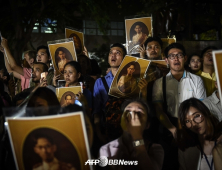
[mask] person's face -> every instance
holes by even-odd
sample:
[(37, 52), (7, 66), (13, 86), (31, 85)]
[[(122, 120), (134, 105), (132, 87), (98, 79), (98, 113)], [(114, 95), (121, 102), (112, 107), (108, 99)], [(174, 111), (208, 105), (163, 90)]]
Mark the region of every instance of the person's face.
[(190, 129), (191, 131), (199, 135), (204, 135), (206, 133), (206, 129), (207, 125), (205, 119), (204, 120), (204, 115), (198, 110), (194, 107), (190, 107), (185, 119), (185, 124), (186, 128)]
[(65, 59), (66, 57), (65, 53), (63, 51), (59, 51), (58, 55), (60, 59)]
[(77, 73), (77, 70), (73, 67), (70, 65), (66, 65), (66, 67), (64, 69), (64, 78), (66, 82), (66, 84), (73, 85), (71, 84), (77, 83), (79, 78), (80, 78), (81, 74), (82, 73)]
[(140, 33), (142, 30), (142, 28), (138, 25), (137, 24), (134, 30), (138, 33)]
[(111, 67), (111, 68), (114, 67), (119, 67), (122, 61), (124, 56), (123, 57), (124, 53), (123, 50), (119, 47), (114, 47), (110, 49), (108, 60), (109, 64)]
[[(141, 126), (144, 131), (147, 127), (148, 129), (147, 116), (146, 110), (141, 104), (136, 102), (132, 102), (126, 106), (124, 110), (124, 114), (122, 116), (121, 121), (121, 125), (122, 129), (126, 131), (128, 128), (129, 124), (131, 124), (131, 126)], [(127, 122), (128, 122), (128, 124), (124, 123)], [(128, 116), (127, 114), (128, 112)], [(129, 113), (130, 112), (132, 113)]]
[[(168, 63), (166, 64), (169, 64), (171, 70), (174, 71), (183, 71), (184, 69), (184, 64), (186, 61), (187, 57), (183, 55), (183, 53), (180, 49), (174, 48), (173, 48), (169, 50), (168, 55), (168, 56), (171, 55), (176, 55), (178, 56), (174, 56), (176, 57), (173, 59), (169, 57), (164, 60)], [(179, 56), (177, 55), (182, 55), (184, 57), (180, 58), (179, 57)]]
[(149, 59), (155, 59), (153, 60), (161, 59), (161, 48), (158, 42), (156, 41), (152, 41), (148, 43), (146, 49), (146, 53)]
[(50, 56), (47, 55), (46, 49), (39, 49), (37, 53), (36, 61), (39, 62), (41, 62), (47, 64), (51, 59), (50, 60)]
[(203, 65), (213, 66), (212, 50), (213, 49), (210, 49), (206, 51), (203, 56)]
[(67, 105), (72, 104), (73, 104), (73, 101), (71, 96), (67, 96), (65, 101)]
[(128, 69), (127, 67), (127, 71), (128, 75), (132, 75), (135, 71), (134, 65), (131, 65)]
[(201, 68), (201, 60), (199, 56), (193, 56), (190, 61), (189, 66), (191, 69), (191, 70), (195, 71), (199, 71)]
[(42, 71), (43, 73), (43, 65), (39, 64), (34, 64), (33, 69), (33, 74), (32, 72), (33, 76), (33, 79), (32, 77), (33, 82), (40, 82), (41, 76)]
[(43, 161), (50, 162), (52, 161), (54, 157), (54, 153), (56, 150), (56, 146), (51, 144), (46, 138), (39, 138), (37, 141), (37, 143), (34, 148), (35, 153), (36, 153), (40, 156)]
[(24, 56), (25, 59), (28, 63), (31, 68), (33, 67), (34, 59), (32, 57), (31, 60), (29, 56), (27, 52)]

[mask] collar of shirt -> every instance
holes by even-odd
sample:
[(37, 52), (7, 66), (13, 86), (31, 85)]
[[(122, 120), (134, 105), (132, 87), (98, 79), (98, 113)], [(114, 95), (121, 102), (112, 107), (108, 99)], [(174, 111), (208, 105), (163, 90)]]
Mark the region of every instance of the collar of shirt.
[[(168, 77), (171, 79), (175, 79), (172, 74), (171, 71), (167, 74), (167, 78)], [(189, 76), (186, 71), (185, 69), (183, 75), (181, 79), (186, 78)]]
[(219, 103), (220, 101), (217, 96), (216, 94), (217, 90), (213, 92), (212, 95), (213, 100), (212, 101), (215, 105)]
[(44, 169), (47, 170), (49, 169), (54, 165), (59, 163), (57, 159), (54, 157), (53, 161), (49, 163), (48, 163), (44, 161), (43, 164)]
[(212, 77), (209, 73), (206, 73), (202, 71), (201, 74), (201, 76), (208, 78), (209, 78), (216, 81), (216, 77), (215, 72), (212, 73)]
[(105, 77), (106, 79), (110, 78), (114, 78), (113, 73), (112, 75), (112, 71), (110, 71)]

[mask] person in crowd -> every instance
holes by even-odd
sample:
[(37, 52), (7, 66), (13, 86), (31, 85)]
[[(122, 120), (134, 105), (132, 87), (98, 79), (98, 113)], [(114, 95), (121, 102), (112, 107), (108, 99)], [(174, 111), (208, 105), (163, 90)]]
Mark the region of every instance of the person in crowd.
[(2, 39), (1, 46), (1, 51), (2, 51), (4, 55), (5, 65), (7, 69), (8, 72), (13, 74), (13, 76), (21, 80), (21, 87), (22, 91), (30, 87), (30, 82), (32, 70), (33, 64), (35, 62), (36, 52), (32, 50), (28, 51), (25, 52), (24, 55), (25, 60), (28, 62), (29, 66), (27, 67), (23, 67), (18, 65), (12, 55), (8, 46), (8, 43), (6, 39)]
[[(126, 50), (124, 46), (119, 43), (115, 43), (111, 45), (109, 54), (108, 59), (109, 64), (111, 68), (111, 70), (104, 78), (100, 78), (95, 81), (93, 96), (94, 106), (92, 115), (94, 120), (95, 128), (96, 133), (100, 141), (104, 143), (108, 140), (106, 138), (107, 136), (101, 131), (103, 130), (101, 126), (101, 125), (105, 123), (103, 117), (105, 110), (106, 105), (109, 104), (108, 102), (110, 98), (107, 91), (110, 87), (114, 77), (115, 76), (120, 65), (122, 61), (126, 54)], [(147, 83), (145, 79), (141, 79), (138, 84), (138, 86), (141, 90), (142, 94), (140, 95), (145, 99), (146, 99), (147, 91)], [(110, 137), (113, 135), (107, 135)], [(121, 127), (118, 128), (121, 130)], [(110, 130), (109, 128), (106, 129)], [(117, 114), (117, 112), (114, 113)]]
[[(161, 170), (163, 162), (164, 152), (162, 146), (158, 144), (152, 142), (148, 140), (145, 140), (143, 136), (145, 129), (148, 129), (150, 125), (150, 110), (146, 102), (140, 99), (127, 99), (122, 105), (121, 109), (123, 112), (121, 120), (121, 126), (123, 130), (123, 133), (121, 137), (101, 147), (100, 150), (99, 155), (108, 157), (108, 159), (129, 160), (133, 160), (138, 161), (137, 169), (153, 169), (153, 170), (157, 169)], [(130, 167), (125, 166), (121, 169), (128, 168)], [(113, 166), (112, 169), (118, 168)]]
[(41, 158), (42, 162), (37, 164), (33, 166), (33, 170), (51, 169), (60, 170), (75, 170), (75, 168), (69, 163), (62, 162), (55, 157), (55, 155), (54, 155), (57, 149), (57, 147), (54, 141), (50, 136), (43, 134), (37, 134), (35, 137), (34, 141), (35, 143), (34, 148), (33, 148), (36, 154)]
[(48, 47), (47, 46), (41, 45), (42, 46), (38, 46), (37, 49), (37, 53), (36, 60), (37, 62), (41, 62), (47, 65), (48, 67), (48, 71), (47, 71), (48, 73), (46, 78), (47, 80), (47, 84), (49, 85), (53, 85), (54, 69), (51, 65), (50, 67), (51, 59), (51, 58)]
[(221, 135), (222, 129), (219, 123), (218, 119), (211, 114), (209, 109), (199, 100), (195, 98), (191, 98), (182, 102), (179, 109), (178, 115), (179, 123), (177, 137), (178, 144), (180, 149), (179, 152), (179, 157), (180, 169), (187, 170), (191, 170), (198, 169), (202, 170), (209, 169), (213, 169), (217, 170), (221, 169), (222, 151), (222, 142), (217, 140), (220, 135)]
[[(195, 97), (198, 99), (202, 100), (206, 97), (206, 93), (202, 79), (198, 76), (186, 71), (184, 68), (184, 64), (187, 59), (185, 48), (181, 44), (177, 43), (171, 43), (165, 50), (166, 61), (170, 68), (170, 72), (165, 76), (155, 81), (153, 89), (153, 103), (155, 104), (156, 112), (157, 116), (162, 124), (174, 135), (176, 130), (176, 128), (168, 118), (167, 113), (172, 117), (178, 118), (178, 110), (180, 103), (187, 99), (191, 97)], [(168, 109), (164, 112), (164, 102), (165, 102)], [(164, 95), (163, 92), (165, 90), (166, 94), (166, 101), (164, 101)], [(163, 89), (163, 81), (165, 81), (166, 85), (165, 89)], [(165, 80), (162, 79), (165, 77)]]
[[(204, 99), (203, 102), (208, 108), (213, 115), (217, 117), (219, 121), (222, 121), (222, 109), (220, 101), (220, 96), (218, 90), (215, 90), (212, 94), (212, 95)], [(218, 81), (215, 81), (215, 85), (216, 89), (218, 89), (217, 82)]]
[[(64, 67), (64, 80), (66, 81), (66, 85), (64, 86), (69, 87), (76, 86), (80, 86), (81, 78), (81, 67), (79, 63), (75, 61), (70, 61), (72, 62), (68, 62)], [(88, 105), (91, 110), (92, 106), (92, 96), (91, 92), (87, 89), (83, 89), (83, 93), (79, 92), (77, 95), (80, 102)], [(54, 86), (56, 86), (56, 82), (60, 77), (60, 75), (55, 75), (53, 80), (54, 82)], [(86, 103), (85, 101), (85, 97), (87, 101)]]
[(189, 68), (190, 72), (199, 76), (200, 76), (202, 71), (201, 69), (202, 65), (202, 61), (201, 57), (197, 54), (192, 54), (188, 59), (188, 63), (187, 61)]
[(94, 78), (95, 81), (99, 78), (101, 77), (102, 71), (98, 64), (98, 62), (94, 59), (90, 59), (91, 67), (92, 68), (93, 68), (91, 71), (90, 75), (93, 79)]
[(41, 79), (41, 73), (49, 71), (48, 70), (48, 66), (45, 64), (41, 62), (37, 62), (35, 63), (34, 63), (33, 67), (32, 78), (32, 82), (34, 82), (34, 86), (26, 89), (24, 91), (26, 92), (30, 92), (35, 89), (35, 88), (41, 86), (41, 87), (45, 87), (49, 84), (47, 84), (47, 80), (45, 79), (43, 79), (45, 80)]
[(78, 55), (78, 61), (81, 66), (82, 77), (83, 81), (84, 88), (86, 88), (90, 90), (92, 94), (93, 92), (93, 90), (95, 81), (90, 75), (92, 70), (90, 60), (86, 55)]
[(162, 40), (158, 37), (150, 37), (147, 39), (146, 40), (142, 48), (141, 45), (138, 49), (138, 51), (140, 54), (140, 58), (145, 58), (149, 60), (162, 60), (161, 49), (163, 48), (163, 44)]
[(60, 108), (60, 104), (55, 93), (51, 90), (49, 88), (43, 87), (38, 87), (33, 93), (30, 97), (28, 101), (27, 100), (27, 105), (26, 112), (28, 116), (40, 116), (53, 115), (57, 114), (57, 113)]
[(202, 51), (201, 56), (201, 57), (203, 61), (203, 69), (200, 76), (203, 80), (206, 89), (206, 93), (208, 97), (209, 96), (216, 90), (215, 85), (216, 77), (214, 67), (212, 55), (212, 50), (217, 50), (217, 48), (213, 46), (208, 46)]
[(177, 148), (172, 142), (174, 139), (176, 132), (178, 119), (178, 111), (180, 103), (187, 99), (192, 97), (196, 97), (197, 99), (202, 100), (206, 97), (206, 93), (202, 79), (198, 76), (186, 71), (184, 68), (184, 65), (187, 59), (185, 48), (181, 44), (177, 43), (173, 43), (166, 47), (164, 52), (166, 57), (165, 60), (169, 66), (170, 72), (165, 76), (156, 80), (153, 86), (152, 98), (155, 110), (156, 115), (162, 125), (161, 130), (161, 142), (163, 143), (165, 154), (164, 169), (178, 169), (178, 162), (173, 160), (177, 160)]

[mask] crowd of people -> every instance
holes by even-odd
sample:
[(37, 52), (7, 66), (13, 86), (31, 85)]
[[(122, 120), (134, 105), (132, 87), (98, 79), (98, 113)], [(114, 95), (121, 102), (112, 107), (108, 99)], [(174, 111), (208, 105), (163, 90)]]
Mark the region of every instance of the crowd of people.
[[(109, 89), (118, 69), (127, 53), (126, 48), (120, 43), (111, 44), (108, 59), (109, 67), (105, 76), (101, 78), (101, 70), (96, 61), (89, 58), (87, 51), (83, 51), (78, 57), (78, 61), (68, 61), (62, 66), (63, 74), (56, 74), (52, 65), (48, 47), (43, 45), (38, 47), (36, 52), (32, 50), (24, 52), (24, 59), (22, 65), (18, 65), (9, 48), (7, 39), (2, 38), (0, 49), (3, 54), (5, 63), (0, 66), (0, 89), (1, 123), (0, 134), (1, 139), (0, 152), (0, 169), (15, 169), (12, 151), (7, 133), (4, 129), (3, 109), (15, 107), (17, 110), (24, 109), (24, 116), (40, 116), (62, 114), (82, 110), (85, 116), (88, 139), (92, 157), (96, 159), (103, 155), (110, 159), (119, 159), (138, 161), (137, 165), (106, 166), (110, 169), (127, 169), (174, 170), (178, 169), (187, 170), (214, 170), (222, 170), (222, 111), (219, 92), (217, 90), (217, 83), (212, 55), (212, 51), (218, 49), (213, 46), (206, 47), (201, 54), (194, 54), (187, 56), (185, 48), (181, 43), (172, 43), (163, 50), (163, 43), (159, 37), (149, 37), (138, 49), (139, 57), (148, 60), (165, 60), (169, 69), (168, 74), (159, 74), (154, 82), (147, 82), (148, 77), (142, 79), (135, 85), (140, 88), (141, 94), (136, 98), (118, 98), (108, 95)], [(65, 104), (61, 107), (56, 95), (56, 88), (58, 88), (58, 80), (65, 80), (65, 87), (83, 86), (83, 93), (79, 92), (77, 98), (81, 105), (69, 103), (71, 96), (67, 95)], [(43, 169), (43, 165), (49, 169), (52, 159), (46, 159), (46, 155), (38, 154), (42, 159), (42, 163), (33, 169)], [(44, 135), (41, 140), (52, 144)], [(58, 163), (56, 169), (62, 169)], [(159, 70), (154, 65), (152, 70)], [(135, 67), (130, 66), (131, 73)], [(120, 86), (126, 82), (122, 80)], [(102, 168), (95, 165), (95, 169)], [(45, 76), (41, 77), (42, 72)], [(164, 51), (164, 57), (161, 56)]]

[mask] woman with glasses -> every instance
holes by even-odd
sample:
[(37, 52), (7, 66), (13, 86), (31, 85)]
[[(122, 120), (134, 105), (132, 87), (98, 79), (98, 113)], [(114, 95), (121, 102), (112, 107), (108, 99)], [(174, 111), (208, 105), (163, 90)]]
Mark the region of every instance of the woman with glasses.
[(112, 169), (149, 169), (156, 170), (162, 168), (164, 153), (162, 146), (158, 144), (152, 143), (144, 138), (144, 131), (149, 128), (150, 124), (150, 110), (146, 102), (140, 99), (131, 99), (127, 100), (123, 103), (121, 108), (123, 112), (121, 120), (121, 126), (123, 130), (123, 133), (121, 137), (105, 145), (100, 148), (100, 157), (105, 155), (109, 159), (113, 159), (129, 161), (134, 161), (131, 166), (108, 166)]
[(219, 123), (218, 119), (212, 115), (207, 107), (199, 100), (195, 98), (191, 98), (182, 102), (179, 108), (178, 119), (178, 124), (177, 139), (179, 147), (179, 157), (180, 169), (187, 170), (215, 170), (222, 169), (222, 145), (221, 141), (217, 141), (218, 137), (220, 136), (222, 131), (221, 127), (222, 127)]

